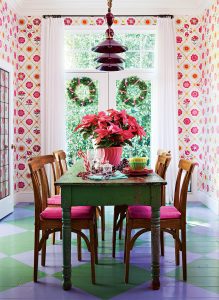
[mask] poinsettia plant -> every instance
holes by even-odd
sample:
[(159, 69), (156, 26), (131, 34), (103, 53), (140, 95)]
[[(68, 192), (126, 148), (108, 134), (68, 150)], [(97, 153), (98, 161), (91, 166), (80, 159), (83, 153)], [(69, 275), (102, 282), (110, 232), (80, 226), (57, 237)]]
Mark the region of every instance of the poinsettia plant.
[(138, 123), (136, 119), (132, 116), (128, 115), (125, 110), (119, 111), (111, 109), (106, 112), (102, 111), (97, 114), (93, 114), (85, 115), (82, 119), (81, 123), (76, 127), (74, 131), (78, 130), (83, 134), (83, 138), (86, 139), (90, 137), (95, 140), (95, 145), (99, 148), (106, 148), (116, 146), (123, 146), (126, 144), (132, 145), (131, 139), (138, 135), (142, 139), (146, 134), (143, 128)]

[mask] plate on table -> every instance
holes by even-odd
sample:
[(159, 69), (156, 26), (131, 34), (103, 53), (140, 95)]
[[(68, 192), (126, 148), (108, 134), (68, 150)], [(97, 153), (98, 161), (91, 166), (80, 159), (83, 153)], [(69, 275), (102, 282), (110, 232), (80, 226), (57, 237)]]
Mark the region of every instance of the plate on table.
[(144, 168), (143, 170), (133, 170), (129, 167), (125, 167), (122, 172), (126, 175), (135, 176), (145, 176), (153, 173), (153, 169)]

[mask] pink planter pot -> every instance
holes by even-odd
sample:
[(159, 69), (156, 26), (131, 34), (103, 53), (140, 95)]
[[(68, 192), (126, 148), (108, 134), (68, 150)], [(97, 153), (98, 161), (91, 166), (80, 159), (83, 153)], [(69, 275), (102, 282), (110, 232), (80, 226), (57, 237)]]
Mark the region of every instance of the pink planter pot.
[(109, 148), (97, 148), (98, 152), (102, 152), (100, 154), (102, 157), (104, 162), (108, 161), (111, 165), (118, 166), (120, 164), (123, 148), (121, 147), (111, 147)]

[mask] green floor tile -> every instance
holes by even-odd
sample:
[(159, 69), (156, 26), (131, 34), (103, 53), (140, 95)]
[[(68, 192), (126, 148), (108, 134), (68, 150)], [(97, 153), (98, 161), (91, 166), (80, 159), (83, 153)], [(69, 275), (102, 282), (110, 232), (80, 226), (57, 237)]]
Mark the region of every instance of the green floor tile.
[[(33, 268), (22, 263), (12, 258), (7, 257), (7, 258), (0, 259), (0, 291), (3, 291), (13, 287), (15, 287), (31, 281), (33, 280)], [(38, 271), (38, 278), (41, 278), (46, 276), (46, 274), (42, 272)]]
[(14, 225), (18, 227), (20, 227), (24, 229), (33, 231), (34, 229), (34, 217), (26, 217), (28, 218), (19, 219), (11, 221), (6, 222), (13, 225)]
[[(72, 282), (74, 286), (79, 288), (85, 291), (102, 299), (108, 299), (126, 291), (151, 279), (151, 274), (147, 271), (136, 266), (130, 265), (130, 275), (129, 284), (124, 284), (124, 272), (125, 268), (124, 264), (115, 260), (111, 260), (103, 259), (105, 260), (100, 260), (98, 265), (96, 265), (96, 283), (94, 286), (91, 282), (91, 275), (90, 264), (86, 264), (76, 267), (72, 268)], [(56, 278), (62, 279), (62, 273), (54, 274)]]

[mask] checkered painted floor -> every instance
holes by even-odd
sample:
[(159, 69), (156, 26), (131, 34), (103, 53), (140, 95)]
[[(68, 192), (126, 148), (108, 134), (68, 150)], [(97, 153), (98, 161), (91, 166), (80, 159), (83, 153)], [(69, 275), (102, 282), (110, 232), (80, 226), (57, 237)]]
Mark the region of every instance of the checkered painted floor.
[(190, 203), (188, 211), (188, 223), (187, 227), (188, 279), (186, 283), (182, 281), (181, 267), (176, 267), (174, 259), (174, 245), (172, 237), (165, 236), (165, 258), (161, 257), (161, 288), (158, 292), (150, 290), (150, 232), (139, 238), (131, 254), (130, 283), (126, 285), (123, 280), (124, 276), (124, 266), (122, 262), (123, 254), (124, 240), (118, 241), (116, 259), (111, 259), (112, 213), (112, 208), (106, 208), (107, 224), (106, 240), (99, 243), (99, 264), (96, 268), (96, 285), (91, 285), (90, 274), (90, 258), (85, 246), (83, 244), (83, 262), (79, 263), (76, 258), (76, 238), (72, 234), (72, 276), (73, 288), (69, 291), (63, 291), (61, 284), (62, 256), (62, 243), (56, 233), (57, 240), (54, 246), (48, 241), (46, 267), (39, 267), (39, 283), (32, 283), (33, 245), (33, 218), (34, 212), (32, 204), (20, 204), (16, 206), (14, 213), (0, 222), (0, 299), (41, 299), (65, 300), (104, 299), (124, 300), (132, 299), (139, 300), (148, 299), (171, 300), (176, 299), (180, 300), (201, 299), (219, 299), (219, 217), (215, 216), (211, 211), (199, 203)]

